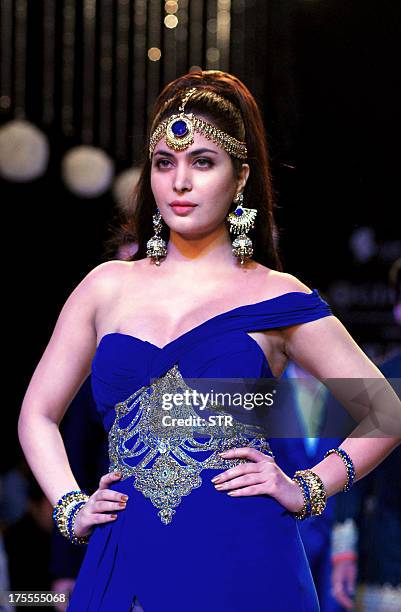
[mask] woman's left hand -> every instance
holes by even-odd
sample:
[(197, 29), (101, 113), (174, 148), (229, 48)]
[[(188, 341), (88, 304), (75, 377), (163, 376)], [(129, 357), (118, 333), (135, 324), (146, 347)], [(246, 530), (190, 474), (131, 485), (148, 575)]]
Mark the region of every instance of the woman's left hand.
[(232, 497), (263, 495), (270, 495), (291, 512), (299, 512), (303, 506), (303, 495), (299, 485), (283, 472), (272, 457), (250, 447), (242, 448), (235, 448), (219, 453), (223, 458), (228, 459), (238, 458), (245, 459), (251, 462), (240, 464), (223, 472), (212, 479), (217, 491), (225, 492)]

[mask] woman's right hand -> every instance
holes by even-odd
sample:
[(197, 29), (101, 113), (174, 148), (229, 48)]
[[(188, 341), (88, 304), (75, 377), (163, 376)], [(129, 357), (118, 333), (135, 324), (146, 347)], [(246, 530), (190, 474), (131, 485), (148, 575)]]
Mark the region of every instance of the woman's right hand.
[(77, 537), (83, 537), (91, 534), (95, 525), (114, 521), (118, 515), (116, 514), (105, 514), (108, 512), (125, 509), (128, 496), (108, 488), (109, 485), (121, 478), (121, 474), (114, 472), (103, 474), (99, 482), (99, 488), (91, 495), (86, 503), (82, 505), (77, 514), (74, 525), (74, 532)]

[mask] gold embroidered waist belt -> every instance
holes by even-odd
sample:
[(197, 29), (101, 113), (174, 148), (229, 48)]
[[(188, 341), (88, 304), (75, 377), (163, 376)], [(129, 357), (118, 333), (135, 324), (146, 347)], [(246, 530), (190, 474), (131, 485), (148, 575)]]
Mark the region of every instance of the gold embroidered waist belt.
[[(119, 471), (122, 475), (121, 481), (134, 475), (134, 487), (147, 497), (158, 510), (158, 515), (165, 526), (170, 523), (183, 497), (202, 484), (200, 473), (206, 469), (225, 470), (232, 466), (247, 462), (246, 459), (224, 459), (217, 454), (230, 448), (249, 446), (273, 457), (262, 428), (235, 420), (218, 405), (202, 407), (207, 411), (214, 412), (218, 410), (219, 418), (213, 422), (212, 433), (206, 432), (198, 414), (190, 402), (176, 406), (169, 413), (169, 421), (175, 423), (174, 427), (166, 427), (162, 416), (161, 407), (164, 394), (173, 394), (187, 390), (193, 393), (182, 377), (176, 364), (168, 372), (150, 385), (141, 388), (124, 401), (115, 405), (116, 416), (109, 433), (109, 447), (110, 471)], [(202, 453), (205, 457), (201, 459), (194, 457)]]

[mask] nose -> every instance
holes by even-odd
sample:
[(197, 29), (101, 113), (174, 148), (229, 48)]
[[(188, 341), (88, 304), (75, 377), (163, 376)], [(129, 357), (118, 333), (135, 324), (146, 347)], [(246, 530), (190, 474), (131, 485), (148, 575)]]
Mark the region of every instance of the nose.
[(174, 174), (173, 183), (173, 187), (174, 191), (178, 192), (189, 191), (192, 189), (192, 185), (190, 175), (190, 171), (186, 164), (182, 163), (183, 164), (177, 164), (176, 170)]

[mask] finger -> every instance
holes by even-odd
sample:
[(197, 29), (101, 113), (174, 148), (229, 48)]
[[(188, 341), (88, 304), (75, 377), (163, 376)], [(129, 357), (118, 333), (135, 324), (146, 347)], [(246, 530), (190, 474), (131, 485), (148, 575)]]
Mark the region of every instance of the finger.
[(264, 483), (262, 484), (255, 484), (241, 488), (233, 490), (227, 491), (227, 495), (235, 497), (258, 495), (266, 494), (265, 487)]
[(125, 501), (95, 501), (93, 508), (93, 512), (102, 512), (120, 510), (125, 509), (127, 504)]
[[(93, 506), (91, 507), (86, 505), (78, 511), (77, 517), (75, 525), (75, 530), (78, 535), (88, 535), (92, 534), (94, 529), (96, 525), (108, 522), (114, 521), (118, 516), (113, 509), (111, 514), (96, 512), (93, 511)], [(79, 532), (77, 529), (78, 526)]]
[(254, 474), (249, 474), (243, 475), (223, 483), (215, 485), (216, 490), (220, 491), (224, 491), (236, 489), (243, 487), (247, 487), (251, 485), (260, 484), (264, 482), (263, 476), (258, 474), (252, 473)]
[(101, 513), (97, 513), (92, 515), (92, 522), (96, 524), (100, 524), (108, 522), (115, 520), (118, 516), (119, 515), (114, 513), (112, 514)]
[(96, 491), (93, 495), (93, 500), (97, 502), (104, 500), (117, 502), (120, 501), (127, 501), (129, 498), (129, 496), (123, 493), (109, 489), (103, 489)]
[(274, 462), (274, 459), (270, 456), (268, 456), (254, 448), (248, 447), (243, 447), (241, 448), (235, 448), (224, 451), (219, 453), (223, 458), (245, 458), (255, 462), (264, 461), (270, 461)]
[(112, 472), (105, 474), (100, 478), (99, 485), (99, 489), (103, 489), (107, 488), (110, 484), (120, 479), (121, 477), (121, 473), (119, 472)]
[(219, 483), (224, 482), (233, 478), (249, 473), (255, 473), (256, 469), (255, 464), (251, 464), (242, 464), (229, 469), (219, 474), (210, 480), (214, 483)]

